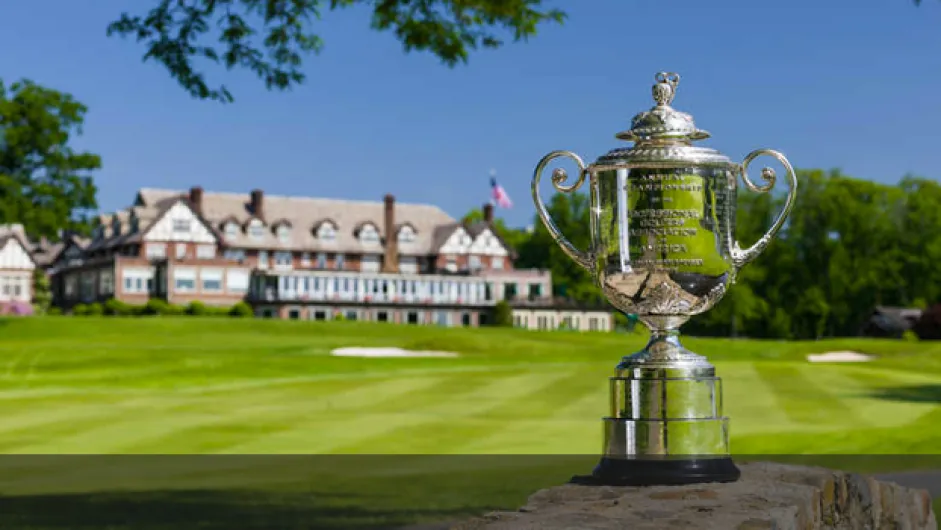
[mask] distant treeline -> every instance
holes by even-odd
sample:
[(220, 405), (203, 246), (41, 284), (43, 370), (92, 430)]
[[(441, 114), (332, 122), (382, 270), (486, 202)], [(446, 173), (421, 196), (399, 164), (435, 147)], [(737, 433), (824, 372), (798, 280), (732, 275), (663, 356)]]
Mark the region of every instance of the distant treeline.
[[(798, 196), (787, 224), (762, 255), (742, 269), (734, 286), (717, 306), (683, 326), (684, 333), (706, 336), (745, 336), (758, 338), (805, 339), (856, 335), (876, 305), (921, 307), (941, 302), (941, 184), (924, 178), (905, 177), (895, 186), (847, 177), (838, 171), (807, 170), (798, 172)], [(499, 227), (520, 254), (517, 266), (549, 268), (553, 273), (555, 294), (591, 302), (599, 297), (587, 273), (565, 256), (536, 218), (533, 233)], [(783, 205), (784, 195), (752, 193), (740, 186), (735, 238), (746, 248), (764, 234)], [(548, 207), (559, 227), (576, 246), (587, 250), (589, 241), (588, 200), (584, 194), (565, 195), (553, 194)]]

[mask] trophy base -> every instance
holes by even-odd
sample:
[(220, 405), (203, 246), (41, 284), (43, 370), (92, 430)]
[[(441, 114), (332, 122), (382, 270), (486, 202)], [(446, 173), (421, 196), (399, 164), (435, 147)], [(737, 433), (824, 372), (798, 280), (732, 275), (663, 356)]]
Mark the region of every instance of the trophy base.
[(716, 458), (707, 456), (702, 458), (692, 456), (688, 458), (631, 459), (602, 458), (591, 475), (579, 475), (572, 478), (570, 483), (584, 485), (607, 486), (673, 486), (706, 483), (724, 483), (737, 481), (742, 474), (729, 456)]
[(623, 358), (610, 382), (611, 414), (604, 419), (604, 447), (602, 459), (589, 477), (575, 477), (573, 481), (584, 484), (639, 486), (644, 485), (675, 485), (718, 482), (734, 482), (740, 478), (740, 472), (730, 457), (729, 422), (723, 411), (722, 382), (707, 359), (688, 350), (680, 344), (675, 322), (647, 317), (645, 321), (652, 329), (650, 341), (642, 351)]

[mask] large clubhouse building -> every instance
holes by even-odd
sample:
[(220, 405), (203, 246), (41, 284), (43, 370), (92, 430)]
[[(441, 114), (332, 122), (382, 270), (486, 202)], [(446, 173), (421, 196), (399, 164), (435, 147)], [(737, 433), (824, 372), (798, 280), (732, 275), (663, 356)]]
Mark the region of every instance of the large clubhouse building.
[(100, 224), (90, 240), (70, 236), (57, 245), (23, 243), (32, 261), (50, 274), (54, 306), (67, 310), (79, 303), (100, 302), (111, 298), (140, 305), (155, 297), (176, 305), (198, 301), (214, 305), (230, 305), (243, 300), (252, 306), (256, 316), (318, 320), (342, 319), (452, 326), (481, 326), (491, 321), (496, 304), (503, 299), (511, 306), (515, 326), (531, 329), (613, 330), (613, 314), (606, 308), (580, 306), (554, 299), (549, 271), (514, 269), (514, 253), (493, 228), (492, 206), (484, 206), (484, 221), (462, 224), (434, 205), (397, 203), (391, 195), (374, 202), (266, 195), (259, 189), (247, 194), (205, 192), (196, 186), (188, 191), (141, 189), (131, 207), (99, 218)]

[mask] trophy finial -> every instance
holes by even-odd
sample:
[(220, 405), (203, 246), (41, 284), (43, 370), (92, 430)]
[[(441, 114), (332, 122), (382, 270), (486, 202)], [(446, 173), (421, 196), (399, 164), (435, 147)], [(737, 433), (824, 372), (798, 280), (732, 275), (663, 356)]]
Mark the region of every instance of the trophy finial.
[(676, 93), (676, 89), (680, 79), (679, 74), (670, 72), (660, 72), (655, 77), (657, 83), (653, 88), (653, 96), (658, 106), (669, 106), (672, 102)]

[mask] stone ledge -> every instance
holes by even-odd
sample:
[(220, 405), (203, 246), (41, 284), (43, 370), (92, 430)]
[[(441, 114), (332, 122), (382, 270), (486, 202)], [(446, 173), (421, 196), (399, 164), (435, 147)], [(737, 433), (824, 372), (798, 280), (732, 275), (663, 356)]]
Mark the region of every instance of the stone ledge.
[(527, 504), (516, 512), (497, 512), (452, 526), (454, 530), (491, 530), (514, 529), (552, 530), (571, 529), (610, 529), (645, 530), (684, 528), (732, 530), (853, 530), (857, 529), (888, 530), (934, 530), (938, 528), (928, 491), (907, 488), (870, 477), (822, 468), (755, 462), (739, 465), (743, 476), (738, 482), (729, 484), (705, 484), (675, 487), (598, 487), (569, 484), (539, 491), (530, 497)]

